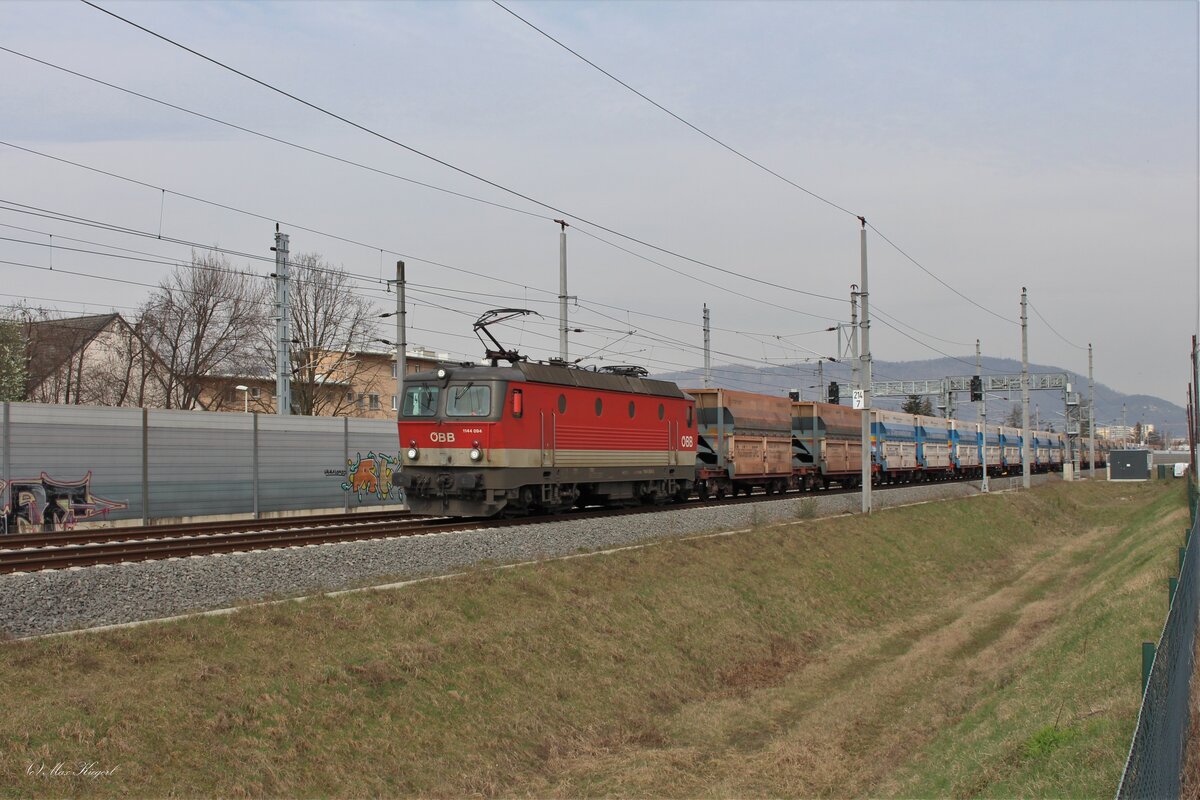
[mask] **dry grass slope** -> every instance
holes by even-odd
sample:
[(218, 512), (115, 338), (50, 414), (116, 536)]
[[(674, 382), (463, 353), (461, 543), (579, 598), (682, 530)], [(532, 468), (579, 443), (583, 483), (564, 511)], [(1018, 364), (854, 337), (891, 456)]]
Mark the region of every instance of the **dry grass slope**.
[[(94, 635), (5, 644), (0, 651), (5, 746), (0, 761), (1, 795), (446, 796), (847, 796), (1106, 795), (1114, 789), (1137, 707), (1137, 643), (1161, 626), (1172, 547), (1184, 525), (1182, 494), (1165, 485), (1052, 484), (1030, 492), (911, 507), (860, 517), (802, 521), (738, 536), (688, 541), (381, 592), (246, 610), (239, 614)], [(60, 762), (118, 769), (100, 777), (27, 775), (28, 766)]]

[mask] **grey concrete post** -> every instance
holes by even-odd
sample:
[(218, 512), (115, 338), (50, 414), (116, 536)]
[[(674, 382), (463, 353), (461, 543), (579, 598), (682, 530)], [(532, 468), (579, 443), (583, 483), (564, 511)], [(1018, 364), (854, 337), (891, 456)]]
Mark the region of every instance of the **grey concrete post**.
[(1095, 479), (1095, 464), (1096, 460), (1095, 437), (1094, 389), (1093, 368), (1093, 354), (1092, 343), (1088, 344), (1088, 355), (1089, 415), (1089, 474), (1090, 478)]
[(1022, 487), (1028, 490), (1031, 486), (1031, 466), (1030, 439), (1031, 435), (1029, 415), (1029, 391), (1027, 317), (1026, 311), (1027, 303), (1027, 293), (1026, 288), (1022, 286), (1021, 297), (1022, 360), (1021, 388), (1022, 392), (1022, 445), (1021, 449), (1022, 465)]
[(706, 302), (703, 306), (703, 341), (704, 363), (704, 377), (703, 384), (704, 388), (710, 388), (712, 380), (711, 375), (710, 323), (710, 312)]
[(405, 282), (405, 261), (397, 261), (396, 266), (397, 299), (396, 320), (396, 349), (395, 356), (396, 378), (396, 402), (397, 420), (402, 414), (407, 366), (406, 357), (407, 340)]
[[(343, 452), (342, 465), (346, 472), (347, 479), (344, 484), (350, 485), (349, 462), (349, 444), (348, 417), (343, 417)], [(344, 490), (344, 512), (349, 514), (350, 506), (350, 490)]]
[(148, 428), (148, 409), (142, 407), (141, 412), (141, 449), (142, 453), (141, 458), (142, 473), (141, 480), (142, 524), (148, 526), (150, 518), (149, 473), (148, 457), (149, 453)]
[[(8, 500), (11, 496), (11, 491), (8, 484), (11, 479), (12, 471), (11, 444), (11, 403), (6, 400), (3, 404), (3, 459), (2, 466), (3, 472), (0, 477), (3, 481), (4, 492), (0, 494), (0, 511), (4, 510), (9, 504)], [(2, 531), (7, 534), (7, 513), (3, 517)]]
[(564, 220), (554, 220), (561, 226), (560, 235), (560, 283), (559, 306), (559, 330), (560, 334), (559, 357), (565, 363), (568, 358), (568, 305), (567, 282), (567, 243), (565, 229), (568, 225)]
[(860, 326), (860, 342), (861, 380), (863, 396), (863, 403), (861, 427), (862, 466), (861, 473), (861, 511), (865, 514), (871, 514), (872, 502), (871, 496), (873, 471), (873, 459), (871, 453), (871, 396), (872, 368), (869, 338), (869, 303), (866, 221), (863, 217), (859, 217), (862, 227), (860, 234), (861, 271), (859, 296), (861, 309)]
[(252, 416), (252, 470), (253, 474), (252, 478), (253, 496), (253, 514), (255, 519), (260, 519), (259, 484), (259, 416), (258, 412), (254, 412)]

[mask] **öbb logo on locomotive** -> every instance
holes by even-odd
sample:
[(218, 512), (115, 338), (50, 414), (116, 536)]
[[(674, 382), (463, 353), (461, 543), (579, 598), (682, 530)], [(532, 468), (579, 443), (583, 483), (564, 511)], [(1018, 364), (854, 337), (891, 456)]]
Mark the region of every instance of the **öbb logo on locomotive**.
[(430, 434), (431, 441), (437, 443), (455, 443), (455, 434), (451, 432), (441, 432), (435, 431)]

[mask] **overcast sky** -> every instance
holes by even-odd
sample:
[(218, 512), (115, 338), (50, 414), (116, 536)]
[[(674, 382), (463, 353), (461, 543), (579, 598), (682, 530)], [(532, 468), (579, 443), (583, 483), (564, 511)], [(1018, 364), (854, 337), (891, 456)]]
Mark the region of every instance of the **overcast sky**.
[[(849, 284), (859, 282), (859, 214), (897, 247), (868, 230), (871, 303), (887, 316), (872, 325), (872, 350), (882, 360), (924, 359), (946, 353), (973, 362), (976, 337), (988, 355), (1020, 358), (1019, 288), (1060, 335), (1030, 311), (1030, 360), (1086, 372), (1086, 343), (1096, 344), (1096, 379), (1125, 392), (1149, 392), (1181, 404), (1198, 305), (1198, 5), (1193, 2), (822, 3), (818, 2), (506, 2), (510, 8), (667, 108), (844, 211), (750, 165), (623, 88), (490, 2), (386, 3), (122, 3), (100, 2), (116, 13), (398, 141), (567, 212), (573, 325), (572, 358), (593, 354), (585, 363), (641, 363), (658, 372), (701, 365), (701, 304), (712, 307), (714, 364), (736, 368), (836, 353), (836, 336), (822, 330), (849, 316)], [(362, 277), (358, 289), (389, 311), (395, 302), (379, 286), (403, 253), (411, 286), (410, 342), (474, 358), (481, 353), (469, 325), (484, 308), (525, 305), (546, 315), (510, 329), (505, 341), (540, 359), (557, 353), (558, 213), (488, 186), (271, 92), (78, 2), (0, 2), (0, 46), (239, 125), (387, 172), (518, 209), (497, 208), (287, 147), (0, 52), (0, 140), (151, 184), (143, 187), (0, 145), (0, 224), (0, 236), (38, 244), (0, 241), (0, 260), (46, 268), (0, 264), (0, 304), (19, 299), (73, 313), (132, 312), (171, 267), (69, 251), (106, 249), (66, 237), (180, 259), (190, 247), (17, 212), (13, 204), (269, 258), (275, 220), (291, 235), (292, 252), (318, 252)], [(656, 246), (778, 286), (751, 283), (584, 225), (580, 217)], [(258, 217), (162, 193), (159, 188), (235, 207)], [(234, 256), (233, 262), (266, 276), (271, 264)], [(392, 338), (391, 320), (380, 320), (378, 337)], [(135, 282), (69, 275), (65, 270)]]

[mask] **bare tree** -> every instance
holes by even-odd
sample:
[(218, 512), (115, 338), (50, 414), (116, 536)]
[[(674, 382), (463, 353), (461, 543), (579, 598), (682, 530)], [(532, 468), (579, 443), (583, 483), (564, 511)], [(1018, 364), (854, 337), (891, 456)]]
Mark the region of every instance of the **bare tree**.
[(100, 339), (98, 346), (104, 356), (95, 360), (95, 365), (85, 377), (82, 388), (90, 404), (113, 406), (164, 407), (166, 400), (165, 383), (166, 370), (142, 334), (143, 321), (138, 321), (131, 325), (118, 317), (119, 323), (113, 333)]
[(140, 328), (143, 336), (163, 364), (163, 388), (166, 408), (196, 408), (202, 406), (207, 376), (217, 373), (245, 370), (253, 359), (254, 349), (269, 316), (268, 286), (261, 278), (232, 268), (227, 259), (218, 253), (193, 253), (191, 265), (178, 267), (142, 305)]
[(0, 400), (10, 400), (19, 401), (25, 399), (27, 374), (26, 367), (26, 341), (19, 321), (0, 321)]
[[(379, 313), (366, 298), (354, 293), (353, 278), (342, 268), (328, 263), (318, 253), (305, 253), (291, 257), (290, 320), (292, 383), (292, 402), (297, 413), (307, 415), (335, 415), (348, 413), (359, 402), (351, 390), (360, 386), (366, 370), (360, 354), (371, 346), (374, 334), (370, 325)], [(274, 364), (276, 345), (273, 336), (267, 335), (263, 350)]]

